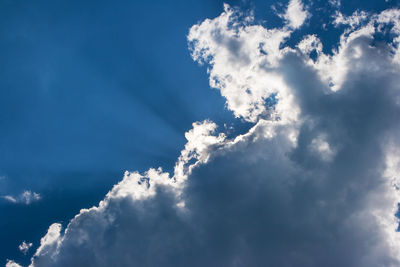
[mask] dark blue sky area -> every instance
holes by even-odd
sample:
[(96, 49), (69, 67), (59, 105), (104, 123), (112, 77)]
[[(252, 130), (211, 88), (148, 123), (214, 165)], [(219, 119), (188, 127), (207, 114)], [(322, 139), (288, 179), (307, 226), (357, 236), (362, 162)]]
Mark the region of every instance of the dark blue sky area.
[[(143, 170), (160, 166), (170, 171), (185, 142), (184, 132), (191, 128), (192, 122), (209, 118), (221, 126), (225, 123), (237, 125), (238, 131), (249, 126), (233, 119), (231, 113), (224, 108), (224, 101), (216, 90), (210, 90), (206, 70), (192, 61), (187, 46), (186, 36), (190, 27), (200, 21), (220, 15), (223, 1), (210, 0), (160, 1), (72, 1), (0, 0), (0, 177), (0, 195), (17, 195), (26, 189), (41, 193), (42, 200), (28, 206), (0, 201), (0, 265), (9, 257), (25, 264), (49, 225), (56, 221), (65, 223), (82, 208), (96, 204), (113, 185), (121, 179), (124, 170)], [(244, 9), (255, 8), (257, 20), (269, 25), (278, 25), (282, 23), (270, 8), (272, 1), (225, 1), (232, 5), (239, 5)], [(357, 8), (376, 11), (398, 4), (393, 1), (361, 1), (342, 1), (342, 12), (349, 15)], [(314, 12), (307, 31), (311, 33), (330, 14), (325, 1), (314, 1), (310, 8), (325, 7), (319, 12)], [(337, 44), (339, 31), (333, 29), (320, 33), (328, 48)], [(26, 257), (16, 248), (24, 239), (35, 244)], [(293, 36), (293, 43), (305, 31)]]
[(0, 223), (0, 264), (4, 265), (6, 257), (16, 259), (24, 263), (30, 257), (24, 257), (17, 247), (24, 240), (33, 242), (35, 248), (51, 222), (67, 221), (81, 209), (96, 204), (113, 185), (121, 179), (124, 170), (143, 170), (160, 166), (170, 170), (185, 143), (184, 132), (191, 128), (191, 122), (208, 118), (220, 123), (231, 121), (231, 114), (224, 109), (224, 101), (215, 90), (209, 90), (206, 71), (193, 62), (188, 51), (186, 37), (189, 27), (208, 16), (216, 16), (221, 12), (222, 2), (180, 1), (173, 4), (169, 1), (117, 1), (4, 1), (0, 0), (0, 120), (0, 175), (6, 178), (0, 180), (0, 195), (16, 195), (27, 189), (40, 193), (43, 199), (29, 206), (13, 204), (0, 199), (0, 209), (2, 216)]

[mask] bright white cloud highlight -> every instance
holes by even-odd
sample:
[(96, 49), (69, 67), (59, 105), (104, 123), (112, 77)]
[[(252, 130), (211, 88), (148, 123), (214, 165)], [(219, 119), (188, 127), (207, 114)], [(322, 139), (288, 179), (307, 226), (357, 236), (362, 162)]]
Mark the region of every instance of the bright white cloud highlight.
[(25, 241), (23, 241), (18, 247), (19, 250), (24, 254), (26, 254), (32, 246), (33, 244), (28, 242), (28, 243)]
[(286, 12), (283, 16), (289, 26), (290, 27), (294, 29), (301, 27), (307, 18), (308, 16), (308, 12), (306, 11), (304, 6), (301, 0), (290, 0)]
[(7, 262), (5, 266), (6, 267), (22, 267), (22, 266), (15, 262), (11, 260), (7, 260)]
[(277, 93), (280, 100), (275, 108), (281, 112), (291, 113), (295, 116), (292, 102), (284, 81), (279, 73), (267, 70), (276, 67), (284, 52), (280, 47), (293, 31), (289, 29), (266, 29), (261, 26), (252, 24), (253, 18), (249, 17), (245, 20), (239, 22), (235, 20), (235, 10), (225, 4), (225, 10), (219, 17), (212, 20), (207, 20), (191, 28), (188, 37), (192, 52), (193, 59), (201, 63), (209, 63), (210, 86), (219, 89), (227, 101), (227, 107), (234, 112), (235, 117), (241, 117), (254, 123), (260, 118), (274, 117), (274, 112), (267, 107), (268, 98)]

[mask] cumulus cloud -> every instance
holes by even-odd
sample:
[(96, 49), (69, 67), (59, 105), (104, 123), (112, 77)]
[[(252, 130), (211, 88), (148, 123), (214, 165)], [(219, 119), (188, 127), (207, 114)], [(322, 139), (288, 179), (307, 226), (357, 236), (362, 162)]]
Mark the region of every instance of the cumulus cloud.
[(283, 17), (286, 21), (288, 25), (288, 26), (294, 29), (301, 27), (309, 15), (304, 6), (301, 0), (290, 0), (286, 12), (283, 16)]
[[(267, 29), (259, 25), (252, 24), (253, 18), (248, 16), (246, 20), (235, 21), (237, 11), (225, 4), (225, 11), (218, 17), (212, 20), (208, 19), (199, 24), (192, 27), (188, 35), (188, 39), (194, 60), (200, 63), (208, 63), (209, 78), (210, 86), (219, 89), (221, 93), (226, 99), (228, 109), (233, 110), (235, 117), (241, 117), (251, 122), (256, 122), (260, 116), (266, 118), (274, 116), (266, 103), (269, 97), (280, 91), (283, 97), (285, 91), (285, 84), (278, 73), (273, 71), (267, 72), (267, 68), (275, 69), (285, 52), (280, 47), (292, 32), (292, 29)], [(275, 108), (282, 112), (284, 108), (289, 112), (293, 113), (290, 107), (290, 97), (284, 97)]]
[(38, 193), (33, 192), (29, 190), (26, 190), (20, 194), (16, 196), (9, 195), (1, 196), (3, 199), (9, 202), (14, 203), (18, 203), (28, 205), (41, 199), (41, 195)]
[[(390, 10), (370, 16), (368, 20), (356, 26), (349, 25), (341, 37), (338, 49), (329, 54), (323, 54), (322, 42), (317, 35), (307, 35), (297, 46), (289, 47), (285, 43), (300, 22), (293, 22), (291, 27), (268, 29), (260, 25), (255, 25), (251, 17), (244, 17), (238, 10), (225, 5), (224, 12), (216, 18), (206, 20), (191, 27), (188, 39), (194, 60), (207, 65), (211, 86), (217, 88), (226, 99), (228, 107), (236, 116), (255, 123), (248, 132), (230, 139), (211, 121), (197, 122), (185, 135), (187, 142), (171, 175), (160, 169), (149, 169), (146, 173), (126, 172), (121, 182), (115, 185), (97, 207), (81, 210), (64, 229), (57, 223), (51, 225), (31, 261), (31, 266), (298, 266), (358, 266), (367, 267), (400, 265), (400, 235), (397, 229), (399, 221), (395, 215), (399, 201), (400, 145), (400, 83), (398, 54), (399, 26), (399, 10)], [(394, 38), (375, 43), (375, 36), (387, 30), (387, 25), (391, 25), (390, 31)], [(310, 54), (314, 49), (318, 56), (312, 60)]]

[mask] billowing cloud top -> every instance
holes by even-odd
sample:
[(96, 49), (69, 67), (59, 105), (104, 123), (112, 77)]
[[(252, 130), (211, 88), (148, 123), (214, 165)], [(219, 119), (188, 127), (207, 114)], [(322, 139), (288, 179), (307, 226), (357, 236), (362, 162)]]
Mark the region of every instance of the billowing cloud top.
[[(217, 125), (210, 121), (196, 122), (186, 136), (188, 142), (177, 161), (173, 175), (158, 169), (150, 169), (146, 173), (126, 172), (121, 182), (114, 186), (98, 206), (83, 210), (71, 220), (64, 231), (58, 222), (50, 226), (31, 260), (31, 266), (361, 266), (400, 266), (400, 243), (396, 213), (399, 200), (400, 142), (399, 138), (400, 106), (400, 52), (400, 10), (393, 9), (377, 14), (356, 13), (349, 18), (337, 12), (334, 24), (345, 26), (338, 49), (326, 55), (317, 35), (307, 35), (294, 47), (287, 46), (285, 40), (311, 16), (301, 2), (292, 0), (283, 16), (286, 23), (283, 27), (270, 29), (254, 24), (253, 19), (226, 5), (221, 15), (192, 26), (188, 38), (193, 59), (208, 66), (211, 86), (218, 89), (234, 115), (255, 124), (247, 133), (229, 140), (224, 133), (216, 133)], [(15, 262), (9, 261), (7, 266), (18, 266)], [(375, 38), (389, 33), (390, 38)], [(314, 51), (317, 57), (309, 56)]]

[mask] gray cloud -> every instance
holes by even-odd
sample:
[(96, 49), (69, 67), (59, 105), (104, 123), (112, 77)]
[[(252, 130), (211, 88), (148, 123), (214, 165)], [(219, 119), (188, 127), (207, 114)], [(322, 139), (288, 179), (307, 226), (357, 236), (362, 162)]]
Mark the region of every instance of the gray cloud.
[[(374, 43), (374, 35), (380, 31), (374, 24), (400, 23), (397, 15), (400, 11), (393, 10), (373, 16), (363, 26), (351, 27), (342, 37), (339, 50), (328, 56), (319, 51), (317, 61), (310, 60), (306, 43), (295, 48), (279, 46), (292, 30), (287, 28), (270, 30), (251, 24), (251, 17), (246, 23), (237, 25), (232, 36), (231, 28), (235, 21), (234, 11), (227, 6), (224, 13), (213, 20), (208, 20), (192, 28), (189, 38), (193, 45), (194, 59), (210, 64), (210, 76), (217, 77), (219, 84), (210, 79), (211, 85), (219, 89), (236, 115), (256, 123), (246, 134), (228, 140), (224, 134), (216, 134), (216, 125), (208, 121), (193, 124), (193, 129), (185, 135), (188, 141), (178, 160), (173, 174), (164, 173), (161, 169), (152, 169), (143, 174), (126, 172), (123, 180), (112, 189), (98, 206), (82, 210), (63, 231), (60, 224), (52, 224), (32, 259), (32, 266), (300, 266), (361, 266), (400, 266), (400, 237), (397, 231), (398, 220), (395, 216), (399, 199), (400, 145), (398, 137), (400, 133), (400, 84), (398, 52), (394, 41)], [(209, 33), (216, 29), (225, 37), (236, 38), (242, 52), (248, 56), (233, 57), (232, 42), (216, 42)], [(263, 108), (253, 106), (273, 93), (277, 94), (278, 103), (270, 110), (271, 116), (266, 121)], [(277, 42), (268, 55), (261, 54), (255, 39), (268, 36), (269, 32), (274, 32), (271, 38)], [(254, 94), (241, 103), (239, 97), (246, 94), (249, 87)], [(234, 78), (225, 75), (227, 70), (235, 74)], [(398, 35), (394, 26), (393, 33)]]

